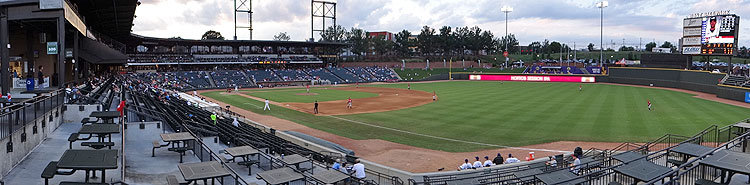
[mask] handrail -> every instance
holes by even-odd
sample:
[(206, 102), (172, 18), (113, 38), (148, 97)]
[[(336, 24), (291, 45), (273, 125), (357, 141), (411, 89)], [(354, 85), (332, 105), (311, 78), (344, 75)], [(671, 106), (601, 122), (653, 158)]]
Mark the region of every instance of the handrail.
[[(729, 149), (739, 144), (740, 141), (746, 141), (750, 136), (750, 132), (746, 132), (741, 136), (734, 139), (718, 147), (717, 147), (710, 151), (705, 153), (700, 156), (686, 162), (678, 167), (677, 169), (681, 169), (686, 167), (700, 160), (702, 160), (715, 152), (719, 150)], [(651, 182), (646, 183), (649, 184), (653, 184), (657, 182), (661, 179), (672, 176), (668, 184), (672, 184), (680, 178), (679, 174), (689, 172), (689, 170), (685, 170), (684, 172), (680, 172), (680, 170), (672, 170), (672, 172), (665, 174), (661, 175)], [(692, 169), (697, 167), (701, 165), (695, 165), (690, 168)]]

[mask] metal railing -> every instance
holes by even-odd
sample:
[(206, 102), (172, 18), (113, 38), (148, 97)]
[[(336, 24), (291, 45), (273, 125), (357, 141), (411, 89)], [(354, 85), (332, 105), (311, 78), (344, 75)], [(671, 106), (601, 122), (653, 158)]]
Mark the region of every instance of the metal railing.
[(183, 128), (194, 137), (197, 138), (188, 144), (193, 152), (193, 153), (201, 162), (212, 161), (217, 161), (226, 169), (231, 173), (230, 176), (227, 176), (219, 178), (220, 184), (233, 185), (235, 184), (240, 185), (248, 185), (248, 183), (242, 179), (239, 174), (230, 167), (215, 153), (201, 140), (199, 136), (186, 127)]
[[(34, 121), (35, 119), (56, 108), (63, 104), (65, 96), (64, 91), (65, 90), (60, 89), (47, 93), (43, 94), (34, 98), (25, 100), (18, 103), (14, 103), (5, 108), (0, 109), (0, 139), (4, 139), (16, 131), (23, 128)], [(46, 122), (43, 122), (42, 128), (46, 126)], [(59, 111), (57, 114), (61, 114)]]
[[(684, 170), (676, 170), (671, 173), (665, 174), (656, 179), (664, 179), (668, 177), (670, 180), (662, 184), (695, 184), (696, 181), (703, 179), (712, 182), (721, 177), (720, 170), (710, 166), (702, 165), (697, 163), (715, 152), (721, 150), (725, 150), (746, 153), (748, 141), (750, 138), (750, 132), (747, 132), (731, 140), (718, 147), (714, 148), (713, 150), (702, 155), (694, 158), (679, 166), (679, 169), (686, 169)], [(650, 182), (647, 184), (654, 184), (657, 182)]]

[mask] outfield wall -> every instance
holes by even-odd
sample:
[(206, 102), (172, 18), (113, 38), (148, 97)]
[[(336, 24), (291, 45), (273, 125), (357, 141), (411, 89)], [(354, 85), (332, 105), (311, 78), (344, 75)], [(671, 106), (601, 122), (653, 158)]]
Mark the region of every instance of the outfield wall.
[(717, 97), (727, 99), (744, 102), (748, 102), (746, 100), (746, 92), (750, 92), (750, 88), (745, 88), (730, 86), (723, 85), (719, 85), (717, 88), (717, 92), (716, 93)]
[(647, 86), (651, 84), (655, 86), (683, 89), (713, 94), (717, 94), (717, 85), (719, 82), (726, 74), (722, 73), (712, 73), (704, 71), (677, 70), (673, 69), (641, 68), (630, 68), (610, 67), (608, 73), (608, 77), (601, 77), (597, 78), (598, 81), (603, 82), (638, 85), (643, 85)]

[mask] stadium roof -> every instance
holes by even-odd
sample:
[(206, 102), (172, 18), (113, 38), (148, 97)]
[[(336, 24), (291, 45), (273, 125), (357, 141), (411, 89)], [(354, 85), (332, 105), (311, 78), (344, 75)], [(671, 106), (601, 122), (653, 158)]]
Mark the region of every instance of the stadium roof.
[(130, 35), (131, 30), (133, 26), (133, 21), (135, 14), (136, 7), (141, 3), (136, 0), (121, 0), (111, 1), (89, 0), (70, 0), (70, 2), (76, 6), (78, 12), (83, 18), (86, 25), (96, 31), (120, 41), (127, 39)]

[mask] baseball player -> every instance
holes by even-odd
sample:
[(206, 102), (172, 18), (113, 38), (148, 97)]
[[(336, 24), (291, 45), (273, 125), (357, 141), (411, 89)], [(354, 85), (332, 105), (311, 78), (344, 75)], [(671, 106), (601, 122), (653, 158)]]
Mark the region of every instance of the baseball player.
[(652, 104), (651, 104), (650, 100), (647, 100), (648, 110), (651, 111)]
[(318, 105), (319, 107), (318, 101), (315, 101), (314, 104), (314, 114), (318, 114)]
[(437, 92), (433, 91), (433, 96), (432, 97), (433, 101), (436, 101), (437, 98), (436, 93)]
[(410, 90), (410, 86), (411, 88), (410, 84), (407, 84), (407, 89)]
[(306, 89), (306, 90), (309, 95), (310, 89), (309, 84), (308, 86), (307, 84)]
[(352, 109), (352, 99), (349, 97), (347, 101), (347, 107), (348, 109)]
[(269, 100), (267, 99), (265, 99), (265, 104), (263, 110), (265, 111), (267, 108), (270, 112)]
[(579, 92), (582, 91), (582, 85), (579, 85)]

